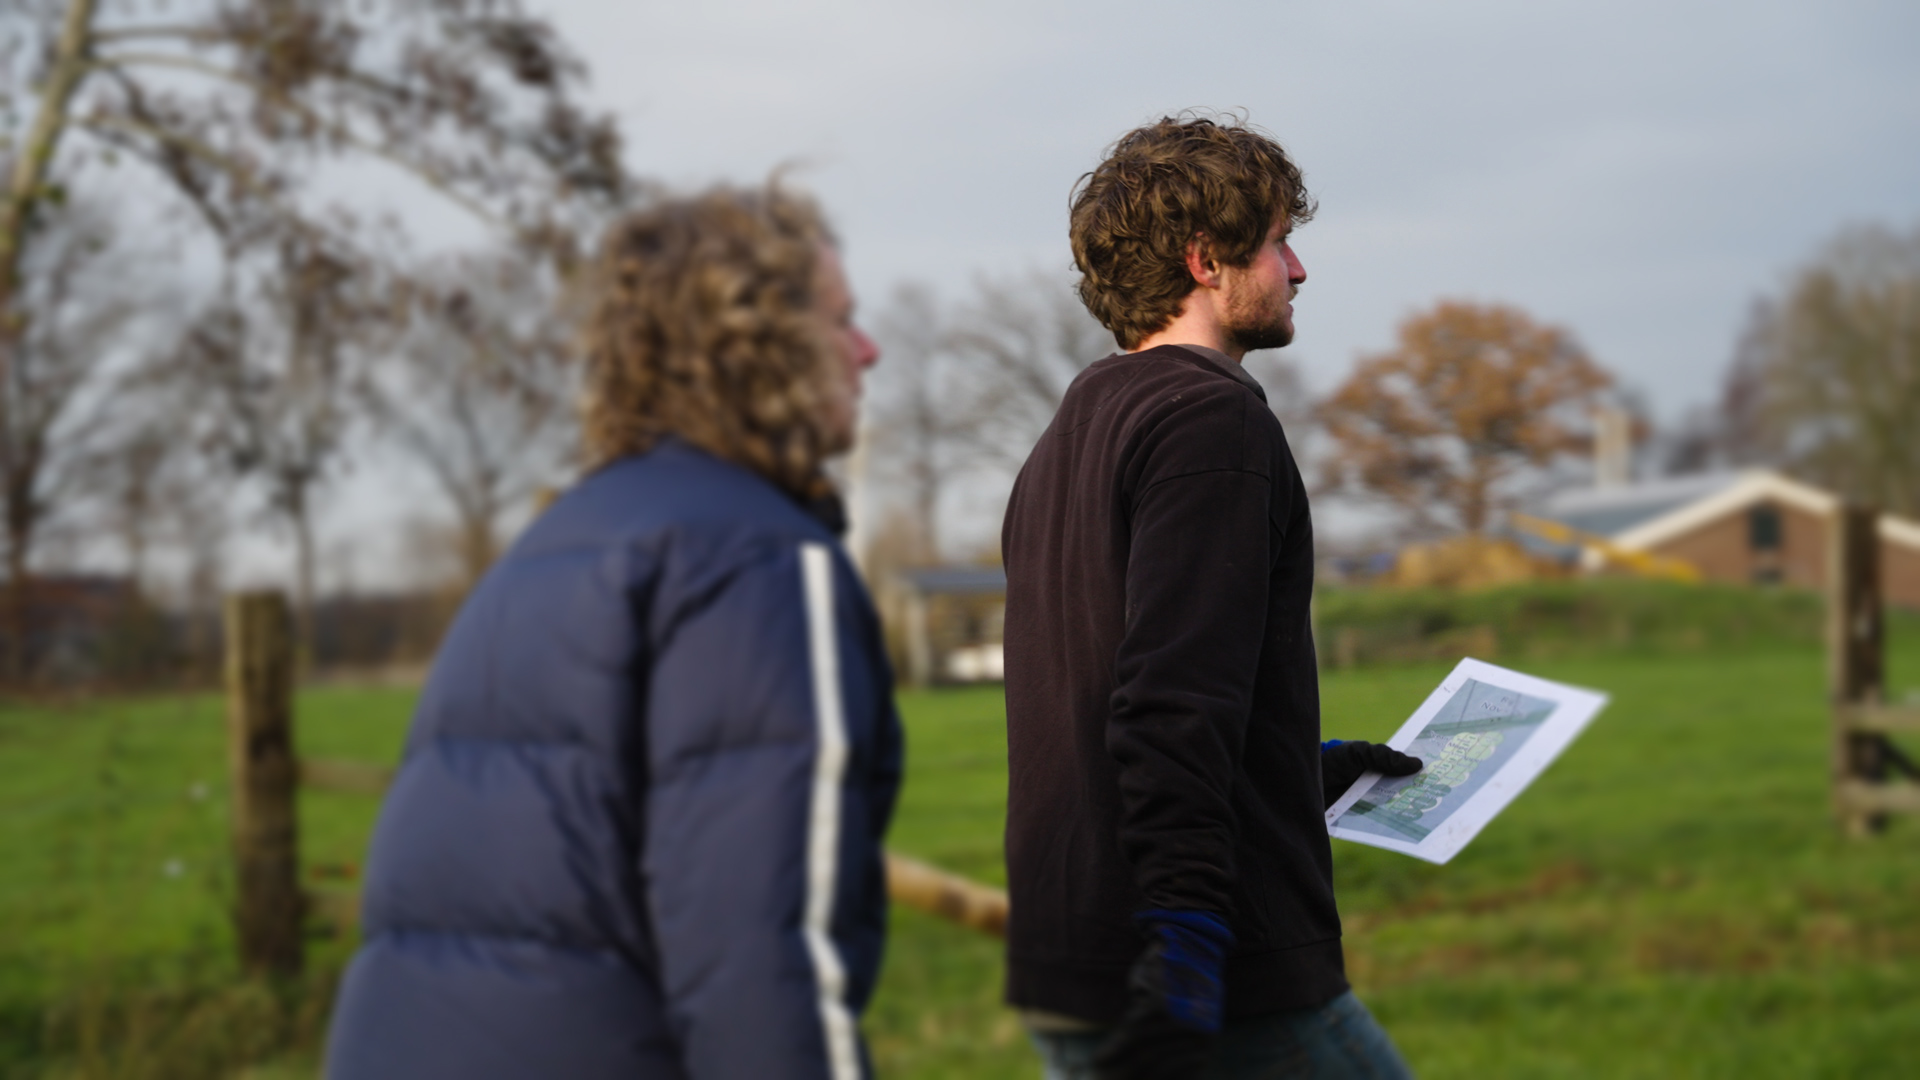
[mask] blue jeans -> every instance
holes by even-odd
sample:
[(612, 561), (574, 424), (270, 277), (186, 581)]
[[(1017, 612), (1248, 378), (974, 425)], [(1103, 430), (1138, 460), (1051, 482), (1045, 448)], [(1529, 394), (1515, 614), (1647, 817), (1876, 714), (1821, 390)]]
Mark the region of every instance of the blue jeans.
[[(1411, 1080), (1412, 1074), (1384, 1030), (1350, 991), (1318, 1008), (1229, 1019), (1220, 1040), (1218, 1056), (1204, 1080), (1280, 1080), (1284, 1078), (1313, 1078), (1319, 1080)], [(1031, 1034), (1045, 1065), (1044, 1080), (1093, 1080), (1093, 1057), (1109, 1032), (1100, 1031)]]

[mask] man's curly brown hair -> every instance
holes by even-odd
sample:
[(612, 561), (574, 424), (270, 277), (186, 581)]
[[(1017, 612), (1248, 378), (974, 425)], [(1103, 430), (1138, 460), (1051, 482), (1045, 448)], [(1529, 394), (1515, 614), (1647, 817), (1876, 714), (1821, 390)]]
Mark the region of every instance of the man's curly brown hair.
[(586, 309), (584, 439), (590, 468), (647, 451), (669, 434), (760, 474), (798, 498), (814, 499), (830, 492), (820, 464), (831, 451), (825, 378), (829, 350), (812, 309), (821, 247), (836, 241), (815, 203), (772, 183), (754, 190), (719, 186), (692, 197), (664, 198), (625, 217), (608, 231), (593, 268)]
[(1238, 120), (1220, 121), (1184, 113), (1131, 131), (1110, 147), (1103, 162), (1077, 182), (1071, 204), (1070, 239), (1081, 277), (1077, 292), (1090, 313), (1113, 333), (1121, 348), (1130, 350), (1175, 319), (1196, 284), (1186, 265), (1186, 248), (1197, 236), (1212, 258), (1235, 268), (1249, 264), (1277, 218), (1283, 215), (1292, 227), (1307, 222), (1316, 210), (1299, 169), (1271, 136)]

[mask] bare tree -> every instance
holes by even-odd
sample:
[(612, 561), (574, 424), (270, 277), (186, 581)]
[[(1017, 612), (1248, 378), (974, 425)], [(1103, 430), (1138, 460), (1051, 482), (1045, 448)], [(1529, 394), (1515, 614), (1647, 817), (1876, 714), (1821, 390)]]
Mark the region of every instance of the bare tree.
[[(897, 290), (874, 324), (884, 353), (874, 381), (872, 472), (882, 485), (897, 491), (906, 506), (877, 510), (892, 548), (900, 548), (903, 531), (920, 535), (915, 561), (934, 562), (942, 556), (943, 514), (965, 494), (973, 504), (1003, 505), (1017, 472), (1051, 422), (1070, 384), (1088, 365), (1115, 351), (1114, 337), (1086, 312), (1066, 280), (1037, 271), (1018, 276), (979, 279), (960, 303), (944, 304), (926, 287), (910, 285)], [(1304, 439), (1309, 399), (1292, 363), (1269, 352), (1250, 355), (1246, 365), (1267, 390), (1270, 403), (1296, 439)]]
[(38, 544), (48, 527), (74, 517), (77, 492), (91, 472), (91, 461), (110, 436), (118, 401), (100, 385), (116, 359), (127, 361), (121, 339), (132, 326), (154, 320), (143, 315), (146, 287), (124, 270), (125, 248), (115, 248), (114, 223), (103, 208), (89, 199), (39, 207), (35, 223), (37, 242), (21, 263), (28, 272), (18, 299), (37, 315), (19, 327), (0, 389), (0, 512), (4, 517), (7, 588), (8, 675), (17, 678), (26, 674), (27, 596)]
[(351, 250), (335, 246), (333, 234), (298, 231), (279, 238), (270, 267), (257, 274), (231, 279), (228, 290), (188, 329), (171, 361), (171, 374), (199, 398), (199, 406), (182, 424), (195, 430), (196, 441), (237, 479), (256, 478), (264, 488), (269, 516), (289, 530), (295, 544), (297, 605), (305, 642), (312, 643), (316, 561), (314, 521), (316, 497), (339, 463), (339, 451), (360, 413), (358, 405), (366, 393), (366, 359), (379, 345), (378, 334), (398, 323), (403, 299)]
[[(9, 0), (0, 10), (0, 76), (10, 83), (7, 137), (17, 150), (0, 204), (0, 311), (13, 309), (35, 208), (94, 176), (79, 167), (91, 149), (146, 163), (228, 244), (244, 243), (259, 229), (281, 234), (290, 218), (317, 225), (307, 192), (330, 160), (373, 160), (399, 167), (427, 186), (530, 243), (570, 247), (580, 195), (615, 196), (627, 186), (611, 121), (582, 113), (569, 96), (584, 72), (544, 22), (526, 17), (515, 0), (149, 0), (107, 5), (95, 0)], [(77, 156), (62, 148), (75, 137), (83, 140)]]
[[(340, 322), (372, 312), (367, 282), (347, 283), (379, 267), (346, 218), (319, 197), (333, 163), (372, 162), (398, 169), (427, 190), (472, 212), (536, 254), (564, 265), (574, 259), (583, 226), (628, 190), (613, 123), (580, 110), (573, 95), (585, 72), (542, 21), (527, 17), (516, 0), (125, 0), (0, 0), (0, 135), (13, 154), (0, 191), (0, 395), (0, 414), (13, 419), (35, 413), (12, 371), (28, 363), (58, 258), (38, 253), (52, 234), (39, 226), (52, 210), (106, 183), (115, 169), (145, 168), (148, 182), (132, 187), (145, 207), (185, 209), (225, 271), (224, 291), (179, 349), (175, 370), (194, 369), (213, 408), (194, 418), (204, 441), (231, 467), (265, 479), (273, 512), (295, 532), (303, 610), (310, 616), (313, 581), (312, 502), (345, 432), (354, 327)], [(9, 509), (9, 530), (24, 536), (43, 505), (25, 488)], [(30, 437), (13, 446), (15, 469), (35, 469)], [(28, 547), (15, 542), (9, 565), (25, 566)], [(288, 320), (276, 331), (262, 320)]]
[(574, 372), (567, 363), (568, 340), (556, 310), (558, 283), (550, 270), (505, 253), (445, 261), (423, 276), (414, 318), (396, 360), (373, 386), (376, 411), (399, 447), (423, 466), (453, 511), (464, 585), (476, 582), (499, 553), (507, 516), (529, 505), (539, 488), (558, 485), (575, 453)]
[[(974, 293), (959, 309), (947, 344), (965, 380), (976, 387), (967, 403), (972, 416), (959, 428), (975, 462), (1012, 478), (1051, 421), (1071, 382), (1090, 364), (1117, 350), (1114, 338), (1085, 309), (1067, 282), (1046, 273), (1034, 272), (1022, 277), (976, 281)], [(1267, 393), (1268, 405), (1297, 438), (1304, 438), (1312, 414), (1310, 398), (1292, 360), (1273, 351), (1248, 354), (1243, 365)]]
[(916, 283), (899, 286), (873, 323), (884, 360), (873, 377), (868, 454), (870, 479), (885, 487), (903, 489), (910, 535), (896, 538), (894, 557), (921, 564), (937, 563), (941, 557), (940, 507), (964, 463), (956, 445), (967, 408), (955, 409), (960, 388), (955, 385), (945, 315), (932, 291)]
[(227, 529), (230, 488), (183, 433), (178, 418), (188, 411), (167, 386), (156, 385), (150, 357), (142, 363), (105, 381), (104, 393), (117, 402), (103, 413), (101, 437), (86, 453), (77, 499), (66, 502), (60, 534), (75, 534), (73, 548), (95, 557), (117, 548), (130, 586), (128, 616), (155, 612), (159, 603), (168, 603), (180, 618), (178, 633), (124, 636), (120, 647), (137, 651), (119, 657), (134, 672), (158, 673), (185, 661), (192, 675), (210, 674)]
[(897, 290), (874, 324), (885, 357), (875, 376), (870, 474), (882, 486), (899, 492), (905, 507), (879, 508), (878, 519), (889, 522), (890, 548), (902, 547), (902, 517), (915, 537), (913, 562), (938, 562), (945, 554), (953, 502), (1002, 502), (1016, 472), (1051, 419), (1068, 384), (1082, 367), (1112, 350), (1111, 337), (1087, 315), (1064, 282), (1035, 272), (1021, 277), (978, 280), (965, 301), (947, 305), (924, 286), (906, 285)]
[(1070, 383), (1087, 365), (1114, 351), (1112, 335), (1086, 312), (1066, 281), (1037, 271), (1019, 278), (977, 280), (971, 297), (958, 309), (948, 346), (972, 391), (966, 404), (971, 414), (960, 429), (976, 462), (1012, 478), (1052, 419)]
[(155, 527), (169, 506), (170, 498), (180, 493), (177, 485), (168, 482), (185, 455), (178, 453), (170, 432), (158, 424), (133, 426), (89, 458), (89, 486), (95, 492), (102, 532), (111, 534), (122, 549), (129, 580), (136, 590), (144, 591), (149, 579), (151, 556), (160, 538)]
[(1754, 307), (1732, 378), (1746, 377), (1759, 419), (1759, 440), (1770, 457), (1814, 480), (1906, 515), (1920, 515), (1920, 438), (1914, 437), (1920, 410), (1920, 227), (1902, 234), (1881, 226), (1844, 232), (1794, 275), (1781, 296)]
[(117, 548), (133, 589), (144, 601), (166, 603), (181, 617), (181, 632), (172, 643), (194, 677), (205, 677), (217, 669), (217, 634), (235, 498), (226, 462), (212, 459), (197, 442), (206, 422), (192, 420), (201, 413), (204, 390), (171, 368), (178, 356), (166, 353), (142, 357), (104, 382), (101, 393), (115, 404), (102, 412), (101, 437), (87, 447), (79, 496), (69, 507), (77, 510), (91, 555), (99, 555), (102, 543)]

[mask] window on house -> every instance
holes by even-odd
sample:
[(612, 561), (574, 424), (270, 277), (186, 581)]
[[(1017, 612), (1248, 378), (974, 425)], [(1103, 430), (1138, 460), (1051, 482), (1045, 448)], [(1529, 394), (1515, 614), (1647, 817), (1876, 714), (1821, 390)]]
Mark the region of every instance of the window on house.
[(1777, 551), (1781, 549), (1783, 536), (1781, 516), (1777, 508), (1769, 505), (1756, 507), (1749, 512), (1749, 537), (1750, 549), (1754, 551)]

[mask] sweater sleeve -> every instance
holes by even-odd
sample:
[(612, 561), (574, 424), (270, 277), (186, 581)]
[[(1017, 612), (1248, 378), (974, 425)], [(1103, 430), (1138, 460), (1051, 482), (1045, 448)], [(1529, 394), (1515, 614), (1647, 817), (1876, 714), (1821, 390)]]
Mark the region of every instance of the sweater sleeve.
[(896, 748), (875, 749), (883, 704), (872, 699), (878, 659), (863, 632), (851, 571), (828, 545), (804, 542), (772, 553), (735, 574), (676, 627), (653, 665), (648, 716), (649, 790), (643, 869), (659, 954), (661, 979), (688, 1078), (858, 1080), (868, 1074), (855, 1020), (869, 988), (857, 973), (873, 969), (883, 926), (863, 924), (859, 912), (884, 910), (874, 891), (885, 888), (878, 841), (898, 764)]
[(1118, 765), (1123, 810), (1119, 836), (1147, 908), (1217, 912), (1231, 918), (1229, 891), (1234, 881), (1232, 785), (1246, 730), (1267, 616), (1271, 567), (1270, 479), (1247, 452), (1249, 395), (1230, 387), (1178, 404), (1141, 443), (1130, 507), (1125, 632), (1118, 648), (1106, 746)]

